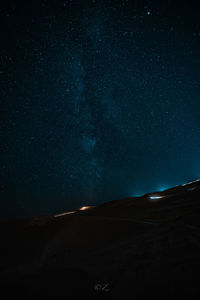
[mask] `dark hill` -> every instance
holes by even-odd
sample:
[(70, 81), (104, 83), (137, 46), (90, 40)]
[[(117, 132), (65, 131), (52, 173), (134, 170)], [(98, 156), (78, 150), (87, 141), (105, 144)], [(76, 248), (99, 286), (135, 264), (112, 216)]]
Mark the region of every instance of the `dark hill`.
[(144, 299), (151, 297), (155, 299), (178, 299), (184, 297), (191, 299), (200, 296), (200, 281), (199, 277), (200, 263), (200, 182), (196, 181), (183, 186), (179, 186), (162, 192), (144, 195), (143, 197), (131, 198), (109, 202), (98, 206), (83, 210), (77, 210), (63, 214), (8, 221), (4, 220), (0, 221), (1, 244), (0, 249), (0, 275), (1, 299), (9, 299), (18, 296), (23, 299)]

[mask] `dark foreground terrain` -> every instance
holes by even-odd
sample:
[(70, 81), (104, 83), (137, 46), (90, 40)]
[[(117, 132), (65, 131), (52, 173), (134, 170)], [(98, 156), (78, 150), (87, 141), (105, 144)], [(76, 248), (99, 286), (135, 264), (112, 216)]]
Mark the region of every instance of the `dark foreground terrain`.
[(8, 221), (4, 220), (0, 221), (0, 299), (31, 299), (147, 299), (151, 297), (155, 299), (196, 299), (200, 297), (200, 184), (199, 181), (151, 195), (146, 195), (139, 198), (130, 198), (106, 203), (102, 205), (84, 210), (77, 210), (71, 214), (52, 216), (44, 216), (20, 220)]

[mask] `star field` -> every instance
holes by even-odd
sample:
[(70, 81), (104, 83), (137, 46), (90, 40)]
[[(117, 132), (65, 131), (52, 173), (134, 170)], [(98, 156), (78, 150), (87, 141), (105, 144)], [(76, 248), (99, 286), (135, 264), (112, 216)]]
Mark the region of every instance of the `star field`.
[(18, 3), (11, 1), (3, 3), (1, 13), (3, 31), (0, 58), (1, 95), (0, 116), (0, 168), (1, 172), (0, 193), (0, 217), (17, 217), (58, 212), (85, 205), (96, 204), (123, 197), (140, 195), (145, 193), (183, 183), (191, 179), (200, 177), (200, 51), (199, 7), (191, 1), (130, 1), (94, 1), (43, 1), (33, 3), (25, 2)]

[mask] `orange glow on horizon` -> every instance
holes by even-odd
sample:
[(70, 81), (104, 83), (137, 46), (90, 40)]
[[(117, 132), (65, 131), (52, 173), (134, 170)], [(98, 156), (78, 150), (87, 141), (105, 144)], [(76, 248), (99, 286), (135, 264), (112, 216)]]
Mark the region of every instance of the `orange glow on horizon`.
[(94, 206), (84, 206), (79, 209), (80, 210), (82, 211), (87, 210), (93, 207)]

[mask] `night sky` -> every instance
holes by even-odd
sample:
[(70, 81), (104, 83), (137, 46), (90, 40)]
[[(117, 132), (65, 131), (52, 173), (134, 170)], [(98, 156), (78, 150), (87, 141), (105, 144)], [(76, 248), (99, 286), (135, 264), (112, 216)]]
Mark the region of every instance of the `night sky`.
[(200, 178), (200, 8), (192, 1), (177, 1), (164, 0), (160, 1), (126, 0), (116, 1), (112, 0), (76, 0), (44, 1), (9, 1), (1, 2), (0, 12), (1, 26), (0, 59), (0, 89), (1, 93), (0, 112), (0, 218), (20, 217), (60, 212), (81, 206), (96, 204), (129, 196), (136, 196), (156, 190), (160, 190), (195, 179)]

